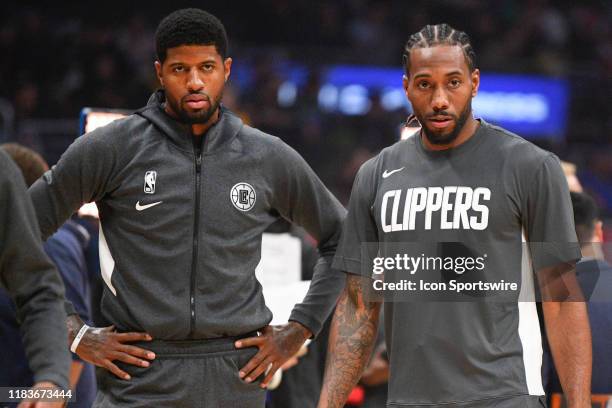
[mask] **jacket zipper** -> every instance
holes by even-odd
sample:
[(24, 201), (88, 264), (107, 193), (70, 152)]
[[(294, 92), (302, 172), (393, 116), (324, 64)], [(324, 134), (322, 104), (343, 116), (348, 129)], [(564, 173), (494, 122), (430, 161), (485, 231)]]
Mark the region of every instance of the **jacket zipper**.
[(201, 173), (202, 156), (201, 147), (195, 142), (195, 153), (196, 187), (196, 195), (194, 221), (193, 243), (192, 254), (192, 263), (190, 285), (190, 337), (194, 335), (196, 320), (195, 288), (195, 286), (198, 258), (199, 236), (200, 201)]

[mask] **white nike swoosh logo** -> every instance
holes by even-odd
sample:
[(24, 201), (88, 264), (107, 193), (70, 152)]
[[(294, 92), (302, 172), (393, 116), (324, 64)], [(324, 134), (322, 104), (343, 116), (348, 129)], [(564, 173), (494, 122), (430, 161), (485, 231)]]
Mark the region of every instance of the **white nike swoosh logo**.
[(142, 211), (150, 208), (162, 203), (164, 201), (160, 201), (145, 205), (140, 205), (139, 201), (138, 201), (135, 206), (135, 209), (138, 211)]
[(395, 173), (403, 170), (405, 168), (404, 167), (390, 171), (385, 170), (383, 173), (382, 177), (385, 178), (386, 178)]

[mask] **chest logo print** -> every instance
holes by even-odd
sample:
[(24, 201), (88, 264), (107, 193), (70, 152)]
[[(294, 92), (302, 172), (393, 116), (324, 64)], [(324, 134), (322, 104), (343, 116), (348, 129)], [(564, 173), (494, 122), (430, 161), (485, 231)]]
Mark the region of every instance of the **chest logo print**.
[(387, 170), (384, 171), (382, 175), (383, 179), (384, 179), (395, 173), (403, 170), (405, 168), (403, 167), (401, 168), (389, 171)]
[(148, 209), (157, 205), (161, 204), (164, 201), (160, 201), (144, 205), (141, 205), (138, 200), (135, 206), (135, 209), (138, 211), (142, 211)]
[(144, 182), (144, 193), (147, 194), (154, 194), (155, 192), (157, 173), (156, 171), (148, 171), (145, 173)]
[(230, 195), (231, 201), (235, 208), (239, 210), (244, 212), (248, 211), (254, 207), (256, 200), (256, 193), (253, 187), (249, 183), (241, 182), (234, 185), (231, 190)]

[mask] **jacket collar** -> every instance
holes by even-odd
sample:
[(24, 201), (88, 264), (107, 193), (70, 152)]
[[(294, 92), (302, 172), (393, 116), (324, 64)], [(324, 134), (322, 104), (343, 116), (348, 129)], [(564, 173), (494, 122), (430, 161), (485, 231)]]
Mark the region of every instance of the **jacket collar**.
[[(191, 130), (191, 126), (180, 122), (167, 114), (164, 109), (165, 99), (165, 95), (164, 91), (160, 89), (152, 94), (146, 106), (135, 113), (148, 120), (173, 141), (180, 149), (194, 152), (193, 137)], [(242, 120), (221, 104), (219, 120), (203, 135), (202, 154), (211, 154), (225, 145), (236, 136), (243, 126)]]

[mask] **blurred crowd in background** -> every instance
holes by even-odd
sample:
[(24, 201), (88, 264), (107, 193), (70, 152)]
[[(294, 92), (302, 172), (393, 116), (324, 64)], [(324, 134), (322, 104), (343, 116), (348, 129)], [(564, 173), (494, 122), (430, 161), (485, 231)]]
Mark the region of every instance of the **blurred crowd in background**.
[[(35, 6), (6, 2), (0, 14), (0, 142), (15, 141), (36, 149), (52, 164), (78, 134), (78, 114), (83, 106), (130, 109), (141, 108), (158, 84), (154, 74), (154, 27), (168, 11), (187, 6), (203, 7), (221, 18), (229, 32), (230, 52), (236, 64), (250, 64), (253, 74), (248, 86), (241, 86), (234, 73), (223, 102), (250, 124), (282, 138), (299, 151), (342, 202), (347, 201), (354, 175), (361, 163), (398, 138), (400, 125), (407, 115), (405, 108), (392, 111), (382, 109), (376, 99), (366, 115), (349, 116), (321, 111), (317, 103), (320, 64), (356, 64), (400, 67), (403, 46), (409, 35), (429, 23), (446, 22), (469, 33), (477, 54), (477, 64), (483, 72), (537, 74), (568, 79), (570, 96), (566, 133), (550, 141), (540, 139), (536, 142), (577, 165), (580, 181), (597, 199), (607, 215), (612, 215), (612, 144), (612, 3), (601, 0), (522, 0), (404, 0), (386, 1), (342, 0), (319, 2), (308, 0), (255, 0), (251, 1), (154, 3), (150, 2), (83, 2), (59, 8), (53, 3)], [(294, 105), (279, 104), (278, 91), (284, 79), (277, 68), (288, 60), (309, 66), (307, 81), (298, 90)]]
[[(576, 165), (564, 166), (574, 184), (573, 171), (586, 191), (596, 198), (605, 218), (612, 218), (612, 16), (612, 2), (601, 0), (393, 0), (383, 1), (349, 0), (318, 1), (308, 0), (263, 0), (214, 2), (188, 2), (177, 0), (169, 3), (140, 2), (82, 2), (60, 7), (53, 3), (27, 6), (16, 2), (3, 2), (0, 11), (0, 143), (16, 142), (38, 151), (52, 165), (79, 134), (79, 113), (83, 107), (138, 109), (158, 86), (154, 68), (154, 30), (160, 19), (171, 11), (183, 7), (201, 7), (218, 16), (227, 28), (235, 70), (225, 92), (224, 103), (248, 124), (280, 137), (299, 151), (341, 201), (346, 204), (357, 168), (381, 149), (397, 141), (408, 112), (403, 106), (393, 110), (384, 108), (379, 95), (373, 95), (367, 114), (350, 115), (321, 109), (320, 96), (325, 65), (361, 65), (400, 68), (404, 42), (426, 24), (446, 22), (470, 35), (477, 56), (476, 63), (483, 73), (513, 73), (565, 79), (569, 87), (569, 105), (563, 134), (537, 138), (536, 143), (558, 154), (560, 158)], [(370, 398), (384, 398), (384, 378), (383, 350), (378, 349), (361, 383), (371, 387)], [(305, 76), (287, 102), (282, 90), (291, 64), (306, 67)], [(87, 289), (94, 300), (90, 317), (97, 325), (102, 325), (98, 305), (102, 284), (98, 275)], [(312, 368), (322, 372), (325, 341), (310, 348)], [(319, 384), (294, 390), (286, 380), (278, 395), (318, 393)], [(96, 234), (93, 228), (86, 259), (97, 272)]]

